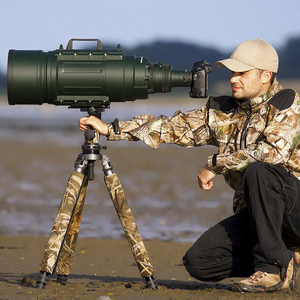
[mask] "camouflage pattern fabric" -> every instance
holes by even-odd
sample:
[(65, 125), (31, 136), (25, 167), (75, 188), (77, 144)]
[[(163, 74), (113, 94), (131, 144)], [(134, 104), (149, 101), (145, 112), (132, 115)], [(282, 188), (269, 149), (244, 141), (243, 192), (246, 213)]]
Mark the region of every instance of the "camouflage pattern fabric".
[(298, 94), (294, 93), (291, 105), (283, 109), (272, 104), (272, 99), (282, 88), (275, 79), (274, 83), (266, 93), (258, 97), (239, 103), (231, 97), (219, 97), (219, 101), (235, 101), (234, 105), (228, 111), (211, 106), (212, 98), (210, 98), (204, 107), (186, 112), (177, 111), (172, 117), (144, 115), (136, 116), (132, 120), (120, 123), (121, 134), (115, 134), (111, 125), (109, 125), (108, 140), (119, 140), (142, 141), (153, 148), (157, 148), (163, 143), (175, 144), (185, 147), (198, 147), (204, 145), (212, 145), (218, 147), (216, 155), (208, 157), (207, 165), (215, 173), (224, 175), (226, 181), (236, 192), (234, 198), (234, 211), (239, 211), (245, 204), (242, 186), (242, 174), (247, 166), (256, 161), (262, 161), (281, 166), (285, 168), (300, 180), (300, 134), (300, 103)]
[[(86, 179), (84, 183), (84, 175), (81, 173), (73, 171), (70, 176), (53, 226), (43, 258), (40, 268), (40, 271), (49, 273), (50, 274), (56, 273), (62, 275), (68, 275), (74, 258), (74, 253), (79, 229), (85, 198), (88, 181)], [(73, 219), (71, 219), (73, 211), (74, 211)], [(78, 198), (77, 205), (76, 203), (77, 197)]]
[(136, 263), (141, 274), (141, 276), (146, 277), (153, 275), (154, 271), (144, 244), (138, 229), (132, 213), (124, 194), (124, 192), (119, 180), (119, 179), (115, 173), (104, 177), (104, 179), (120, 221), (122, 225), (130, 247), (134, 256)]

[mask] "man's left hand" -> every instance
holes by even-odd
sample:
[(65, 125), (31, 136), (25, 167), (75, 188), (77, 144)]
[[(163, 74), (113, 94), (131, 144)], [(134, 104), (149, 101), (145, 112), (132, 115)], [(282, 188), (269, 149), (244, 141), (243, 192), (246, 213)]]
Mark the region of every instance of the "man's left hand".
[(202, 188), (204, 190), (209, 190), (211, 189), (213, 185), (213, 181), (212, 180), (215, 176), (215, 174), (209, 169), (207, 165), (205, 165), (199, 172), (197, 176), (198, 178), (198, 183), (201, 189)]

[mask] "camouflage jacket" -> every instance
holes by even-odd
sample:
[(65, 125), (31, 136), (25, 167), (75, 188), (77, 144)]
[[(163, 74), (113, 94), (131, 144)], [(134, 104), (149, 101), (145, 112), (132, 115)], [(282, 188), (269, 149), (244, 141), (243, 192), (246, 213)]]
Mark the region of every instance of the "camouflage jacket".
[(114, 132), (112, 125), (109, 125), (108, 140), (119, 140), (124, 139), (132, 141), (140, 140), (153, 148), (159, 147), (161, 143), (175, 144), (186, 147), (196, 147), (204, 145), (213, 145), (218, 147), (218, 153), (208, 158), (208, 165), (215, 174), (223, 174), (227, 183), (235, 190), (233, 205), (234, 211), (240, 211), (245, 205), (242, 188), (242, 173), (248, 165), (256, 161), (262, 161), (282, 166), (300, 179), (300, 137), (299, 133), (300, 127), (300, 118), (299, 95), (291, 89), (282, 89), (276, 80), (267, 92), (258, 97), (239, 103), (230, 96), (210, 97), (204, 107), (186, 112), (177, 111), (172, 117), (144, 115), (136, 116), (132, 120), (120, 123), (120, 135)]

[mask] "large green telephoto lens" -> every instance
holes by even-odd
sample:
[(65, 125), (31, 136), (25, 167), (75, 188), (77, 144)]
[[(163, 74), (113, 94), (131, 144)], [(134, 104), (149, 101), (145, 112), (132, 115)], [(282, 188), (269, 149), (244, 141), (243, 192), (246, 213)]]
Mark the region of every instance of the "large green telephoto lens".
[(109, 106), (111, 102), (132, 101), (138, 99), (147, 99), (149, 94), (170, 92), (173, 87), (191, 87), (192, 76), (190, 71), (174, 71), (170, 65), (162, 63), (150, 63), (147, 57), (125, 56), (119, 44), (116, 50), (103, 50), (101, 42), (97, 40), (97, 50), (73, 50), (73, 38), (64, 50), (62, 44), (58, 50), (46, 52), (31, 50), (10, 50), (8, 56), (7, 84), (8, 88), (8, 101), (10, 105), (21, 104), (39, 104), (47, 103), (57, 105), (66, 105), (70, 107), (102, 107)]

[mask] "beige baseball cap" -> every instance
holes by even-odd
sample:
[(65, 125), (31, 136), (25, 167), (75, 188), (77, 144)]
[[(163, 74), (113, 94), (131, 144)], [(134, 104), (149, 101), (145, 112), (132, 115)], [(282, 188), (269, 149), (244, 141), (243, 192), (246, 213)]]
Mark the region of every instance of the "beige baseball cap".
[(234, 72), (243, 72), (254, 69), (258, 69), (271, 71), (277, 74), (279, 62), (278, 55), (276, 51), (273, 46), (266, 42), (260, 39), (251, 39), (243, 42), (236, 48), (232, 54), (229, 59), (221, 60), (216, 62), (215, 65), (217, 67), (226, 67), (230, 70)]

